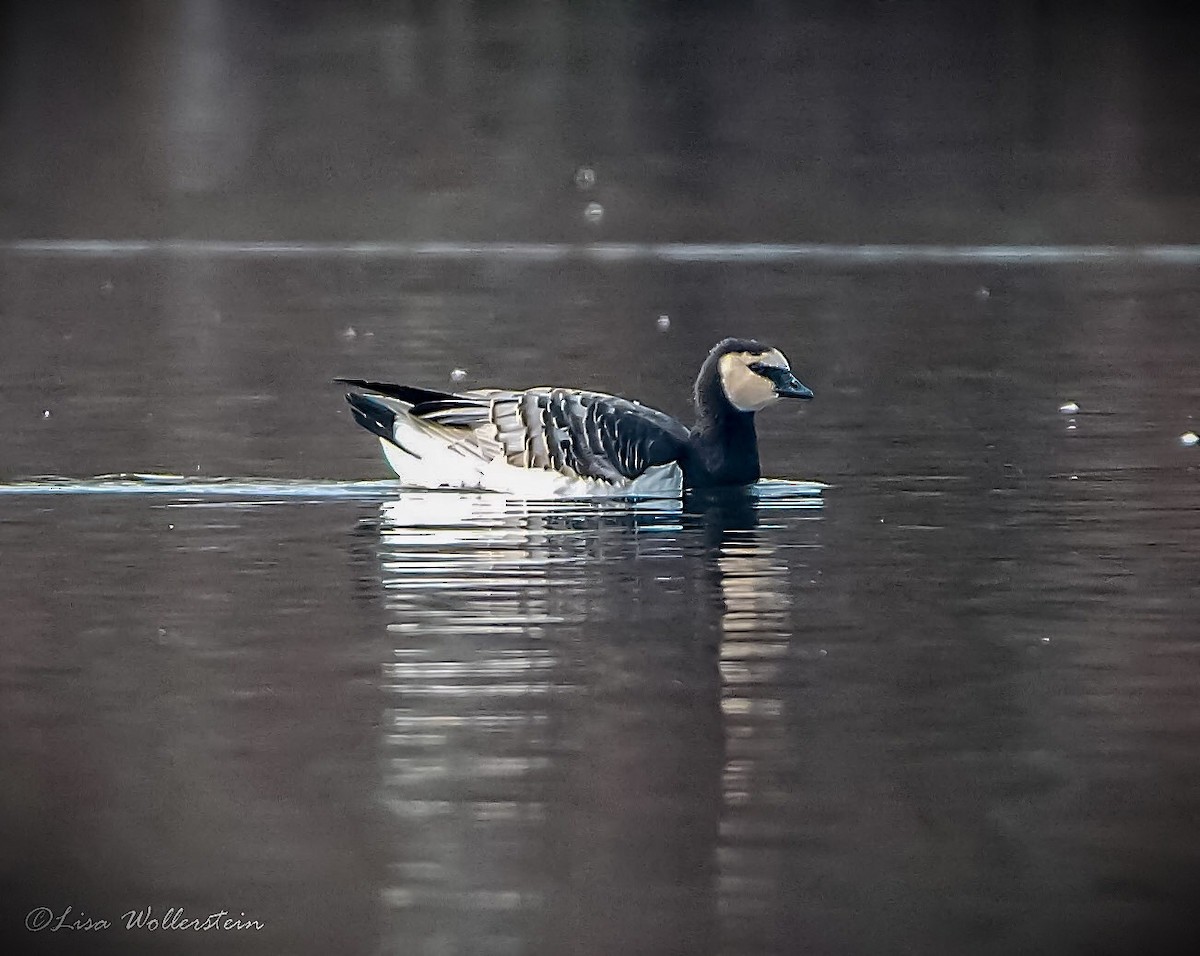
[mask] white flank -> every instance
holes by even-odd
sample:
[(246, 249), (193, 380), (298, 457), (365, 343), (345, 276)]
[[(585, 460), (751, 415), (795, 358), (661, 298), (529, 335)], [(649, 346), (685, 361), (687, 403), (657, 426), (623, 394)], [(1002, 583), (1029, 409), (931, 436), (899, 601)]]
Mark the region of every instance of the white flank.
[(677, 498), (682, 495), (682, 471), (675, 463), (650, 468), (636, 479), (619, 483), (569, 476), (555, 471), (514, 466), (501, 459), (487, 460), (464, 449), (443, 443), (415, 428), (403, 428), (398, 416), (396, 429), (403, 437), (405, 445), (422, 456), (418, 459), (385, 439), (379, 439), (387, 461), (404, 486), (420, 489), (450, 489), (492, 491), (522, 498), (570, 498), (637, 497)]

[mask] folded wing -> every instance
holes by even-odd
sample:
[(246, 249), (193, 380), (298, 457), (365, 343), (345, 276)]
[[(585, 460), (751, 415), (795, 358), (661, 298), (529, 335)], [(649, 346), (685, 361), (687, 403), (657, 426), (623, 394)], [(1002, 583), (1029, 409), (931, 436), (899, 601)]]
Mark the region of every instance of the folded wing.
[(684, 450), (689, 430), (666, 414), (628, 400), (598, 392), (546, 387), (518, 391), (487, 389), (453, 393), (361, 380), (338, 380), (394, 399), (399, 413), (411, 424), (437, 435), (460, 451), (473, 453), (486, 460), (501, 459), (513, 466), (557, 472), (563, 475), (621, 483), (635, 479), (653, 467), (678, 461)]

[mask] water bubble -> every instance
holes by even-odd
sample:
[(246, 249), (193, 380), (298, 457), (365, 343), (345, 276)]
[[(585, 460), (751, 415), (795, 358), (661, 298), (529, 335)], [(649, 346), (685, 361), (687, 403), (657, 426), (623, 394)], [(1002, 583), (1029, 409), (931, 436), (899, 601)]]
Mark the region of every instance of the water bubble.
[(584, 217), (589, 223), (598, 224), (602, 219), (604, 215), (604, 208), (599, 202), (589, 202), (584, 210)]
[(976, 297), (982, 300), (990, 297), (990, 289), (985, 286), (980, 286), (976, 291)]
[(1077, 425), (1073, 419), (1067, 424), (1067, 430), (1077, 430)]
[(665, 331), (669, 330), (671, 323), (669, 315), (665, 314), (660, 314), (657, 319), (657, 328), (661, 331)]
[(1200, 443), (1200, 437), (1194, 432), (1189, 431), (1180, 436), (1180, 441), (1184, 446), (1191, 447)]
[(342, 336), (347, 339), (352, 339), (356, 338), (358, 333), (352, 326), (348, 326), (342, 333)]
[(112, 292), (114, 288), (114, 284), (110, 277), (101, 283), (100, 289), (104, 294), (108, 294)]
[(47, 419), (51, 417), (51, 411), (47, 409), (42, 411), (42, 415), (43, 419)]
[(1059, 409), (1060, 413), (1067, 414), (1075, 414), (1079, 412), (1079, 405), (1073, 401), (1070, 401), (1060, 406)]
[(589, 190), (595, 186), (596, 182), (596, 174), (594, 169), (588, 166), (582, 166), (577, 169), (574, 177), (574, 181), (577, 188), (582, 191)]
[(467, 371), (461, 368), (454, 368), (450, 373), (450, 379), (455, 382), (462, 382), (467, 376)]

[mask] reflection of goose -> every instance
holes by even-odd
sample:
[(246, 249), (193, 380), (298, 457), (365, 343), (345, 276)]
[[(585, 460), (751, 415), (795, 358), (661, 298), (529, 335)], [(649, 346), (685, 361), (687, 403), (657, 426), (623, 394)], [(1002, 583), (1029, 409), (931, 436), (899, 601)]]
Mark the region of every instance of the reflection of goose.
[[(761, 776), (752, 747), (773, 738), (773, 689), (746, 680), (773, 676), (776, 646), (786, 646), (789, 626), (780, 594), (791, 587), (783, 562), (757, 529), (766, 514), (800, 531), (815, 530), (822, 508), (819, 486), (764, 481), (752, 487), (691, 495), (685, 501), (535, 501), (451, 491), (405, 492), (383, 505), (378, 527), (381, 576), (391, 647), (383, 668), (385, 690), (383, 803), (390, 815), (388, 905), (397, 951), (494, 949), (589, 953), (644, 951), (715, 952), (727, 896), (738, 913), (753, 887), (740, 855), (720, 846), (723, 815), (756, 811)], [(737, 735), (729, 761), (726, 727)]]
[(768, 480), (748, 489), (722, 489), (690, 495), (686, 503), (689, 513), (703, 515), (703, 525), (709, 549), (710, 572), (720, 600), (721, 616), (720, 670), (726, 691), (722, 703), (727, 715), (743, 712), (745, 688), (771, 684), (777, 661), (789, 654), (791, 593), (788, 561), (758, 532), (763, 518), (773, 513), (790, 513), (791, 523), (802, 521), (801, 512), (810, 512), (812, 521), (820, 520), (821, 486)]
[(485, 389), (454, 393), (360, 379), (337, 380), (375, 394), (348, 393), (356, 422), (379, 437), (388, 462), (404, 483), (413, 487), (481, 489), (538, 497), (677, 497), (682, 489), (750, 484), (761, 476), (753, 414), (783, 398), (811, 399), (812, 393), (796, 379), (781, 351), (752, 340), (727, 339), (717, 344), (703, 363), (695, 384), (696, 424), (691, 430), (666, 414), (620, 397), (585, 390), (544, 387), (521, 390)]

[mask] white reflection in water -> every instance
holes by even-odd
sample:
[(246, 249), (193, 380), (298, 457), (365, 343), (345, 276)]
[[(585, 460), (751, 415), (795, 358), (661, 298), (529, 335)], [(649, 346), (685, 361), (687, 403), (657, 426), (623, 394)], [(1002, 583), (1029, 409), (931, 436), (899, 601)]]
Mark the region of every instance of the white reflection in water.
[(421, 951), (568, 945), (576, 952), (615, 952), (658, 939), (700, 953), (713, 950), (719, 913), (745, 911), (749, 859), (722, 855), (724, 827), (761, 793), (755, 756), (778, 740), (780, 703), (771, 688), (791, 637), (789, 567), (754, 529), (762, 516), (789, 533), (821, 513), (811, 485), (783, 489), (767, 484), (761, 494), (726, 502), (516, 502), (500, 496), (438, 492), (406, 494), (380, 507), (380, 560), (392, 653), (382, 672), (392, 703), (383, 723), (383, 804), (391, 814), (390, 887), (383, 893), (397, 943)]
[[(753, 922), (765, 914), (778, 888), (776, 866), (784, 833), (772, 833), (769, 822), (788, 797), (778, 781), (779, 758), (792, 749), (781, 691), (790, 680), (787, 662), (807, 653), (795, 631), (793, 604), (800, 599), (785, 553), (795, 562), (796, 547), (818, 547), (811, 536), (796, 541), (797, 522), (808, 522), (814, 530), (820, 517), (821, 498), (795, 499), (786, 483), (764, 483), (750, 520), (729, 520), (726, 514), (713, 552), (720, 603), (719, 667), (721, 682), (720, 706), (725, 742), (720, 784), (721, 806), (715, 865), (718, 918), (727, 939), (752, 935)], [(784, 552), (774, 544), (782, 539), (790, 549)], [(780, 526), (774, 519), (786, 515), (788, 523)]]

